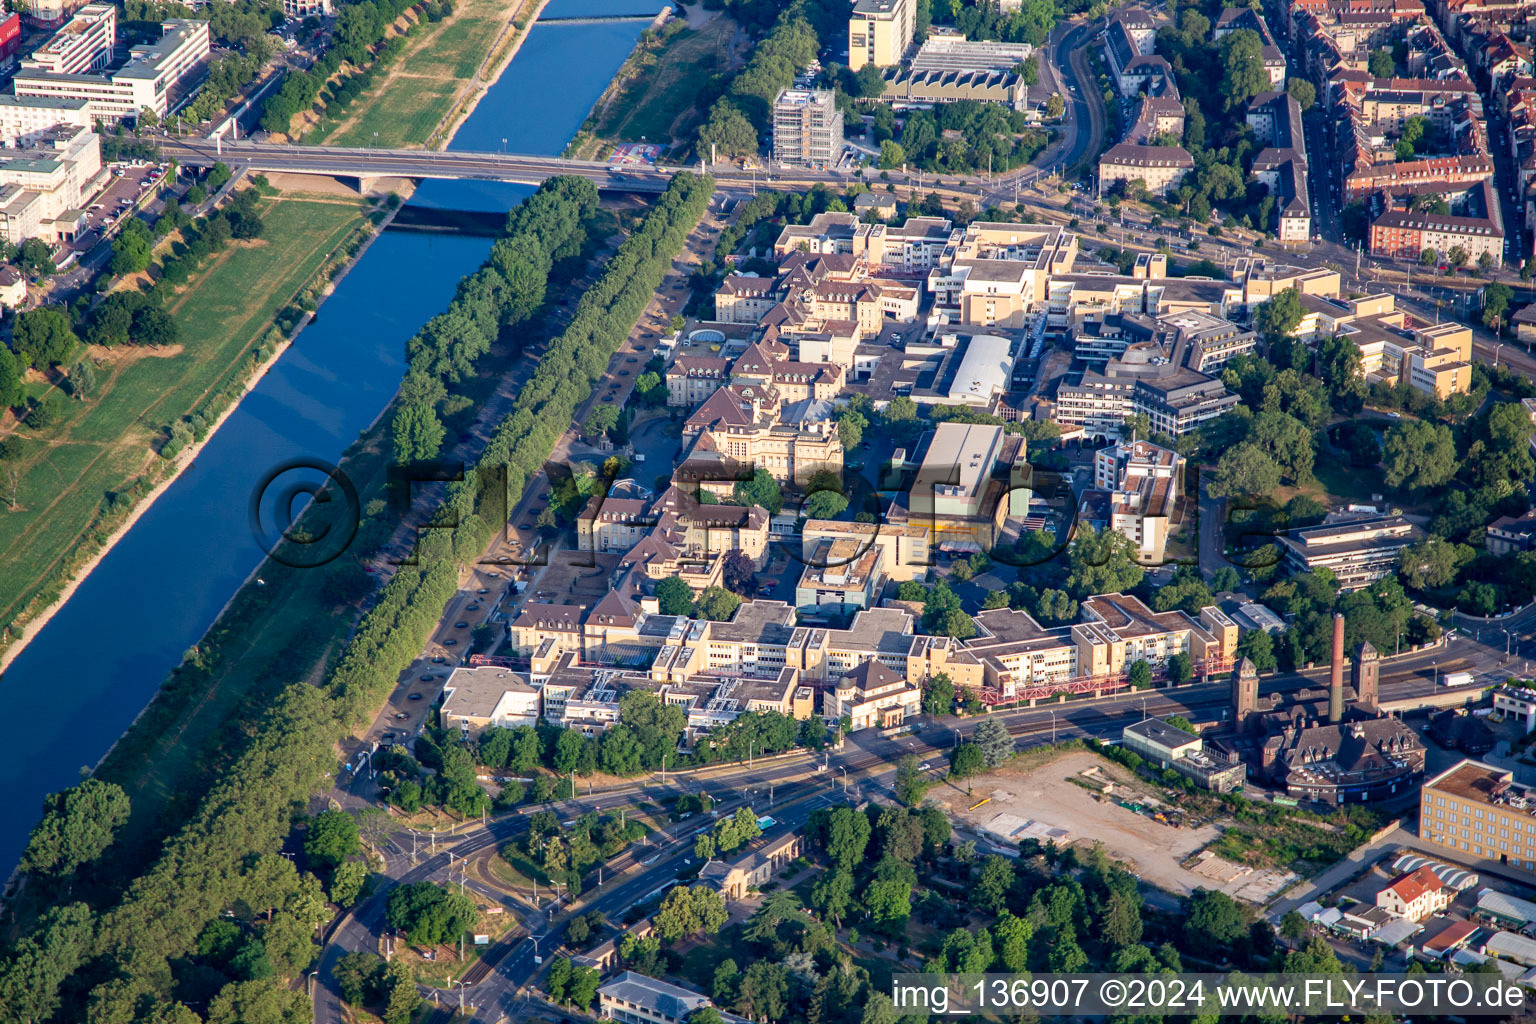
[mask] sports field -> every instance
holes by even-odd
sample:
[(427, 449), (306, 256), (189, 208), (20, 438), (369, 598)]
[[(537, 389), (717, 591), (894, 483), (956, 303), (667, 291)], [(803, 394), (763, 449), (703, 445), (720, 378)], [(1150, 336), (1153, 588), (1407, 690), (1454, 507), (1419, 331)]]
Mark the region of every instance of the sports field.
[[(97, 515), (114, 494), (156, 469), (160, 459), (151, 447), (166, 426), (196, 409), (206, 398), (250, 370), (251, 352), (275, 315), (315, 273), (327, 255), (360, 224), (364, 206), (357, 200), (286, 195), (265, 200), (265, 232), (259, 241), (233, 243), (176, 295), (167, 308), (179, 326), (179, 342), (161, 349), (127, 346), (90, 352), (98, 364), (98, 389), (91, 401), (67, 401), (62, 422), (36, 432), (5, 416), (0, 433), (21, 447), (22, 457), (5, 464), (0, 521), (0, 621), (11, 622), (32, 598), (58, 592), (60, 567), (76, 563), (96, 545), (90, 534)], [(49, 390), (53, 383), (37, 381), (33, 391)]]

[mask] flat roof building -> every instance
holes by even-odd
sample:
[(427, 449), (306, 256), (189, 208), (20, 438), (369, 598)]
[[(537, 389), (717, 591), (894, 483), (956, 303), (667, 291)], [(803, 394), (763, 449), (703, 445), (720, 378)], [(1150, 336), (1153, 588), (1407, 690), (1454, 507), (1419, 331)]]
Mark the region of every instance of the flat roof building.
[(1402, 550), (1416, 541), (1421, 531), (1401, 515), (1361, 518), (1294, 530), (1288, 536), (1277, 538), (1283, 550), (1287, 568), (1294, 573), (1304, 573), (1320, 568), (1330, 569), (1343, 591), (1361, 589), (1396, 572)]
[[(1420, 796), (1419, 839), (1446, 852), (1450, 858), (1464, 862), (1480, 859), (1530, 869), (1536, 868), (1536, 792), (1515, 783), (1513, 771), (1474, 760), (1464, 760), (1423, 783)], [(1478, 910), (1524, 925), (1536, 920), (1536, 905), (1491, 893), (1507, 903), (1485, 906), (1480, 898)]]

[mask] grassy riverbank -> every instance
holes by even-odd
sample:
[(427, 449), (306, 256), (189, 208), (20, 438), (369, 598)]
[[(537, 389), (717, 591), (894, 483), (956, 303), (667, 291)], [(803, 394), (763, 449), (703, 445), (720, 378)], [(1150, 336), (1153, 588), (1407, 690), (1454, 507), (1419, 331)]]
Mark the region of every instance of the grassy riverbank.
[(604, 142), (647, 140), (664, 144), (668, 139), (690, 139), (708, 111), (698, 108), (697, 99), (713, 76), (725, 73), (731, 67), (730, 44), (736, 32), (736, 22), (721, 15), (697, 30), (667, 27), (657, 41), (641, 44), (616, 78), (614, 87), (598, 104), (595, 133)]
[[(163, 347), (93, 348), (90, 353), (99, 365), (99, 387), (90, 401), (65, 403), (63, 420), (39, 432), (10, 423), (3, 429), (22, 455), (6, 465), (6, 513), (0, 517), (0, 620), (19, 626), (49, 604), (129, 513), (131, 505), (171, 471), (154, 449), (166, 425), (195, 413), (210, 422), (241, 394), (269, 351), (263, 349), (272, 320), (317, 276), (328, 257), (363, 227), (365, 207), (357, 200), (281, 195), (264, 200), (264, 232), (262, 239), (232, 244), (165, 306), (179, 327), (179, 342)], [(34, 391), (55, 386), (38, 381)]]
[(406, 41), (406, 49), (365, 94), (337, 119), (324, 119), (304, 136), (306, 142), (339, 146), (398, 148), (429, 146), (452, 135), (447, 121), (468, 106), (477, 91), (495, 79), (495, 67), (505, 61), (510, 47), (520, 42), (546, 0), (459, 0), (452, 15), (442, 21), (418, 25)]

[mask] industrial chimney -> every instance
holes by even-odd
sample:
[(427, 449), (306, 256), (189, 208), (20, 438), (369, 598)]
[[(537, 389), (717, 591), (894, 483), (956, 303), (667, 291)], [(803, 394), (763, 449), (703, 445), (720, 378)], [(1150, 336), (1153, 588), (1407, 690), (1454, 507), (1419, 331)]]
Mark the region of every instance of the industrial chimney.
[(1335, 613), (1333, 619), (1333, 629), (1329, 694), (1328, 717), (1329, 724), (1338, 724), (1342, 721), (1343, 707), (1343, 681), (1345, 622), (1343, 614)]

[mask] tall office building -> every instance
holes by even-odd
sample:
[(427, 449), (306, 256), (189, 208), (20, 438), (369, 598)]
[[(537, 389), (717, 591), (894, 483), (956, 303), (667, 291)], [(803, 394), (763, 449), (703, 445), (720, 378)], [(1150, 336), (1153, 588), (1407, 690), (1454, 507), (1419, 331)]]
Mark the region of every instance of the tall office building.
[(896, 66), (914, 39), (916, 0), (857, 0), (849, 19), (848, 68), (855, 72), (867, 64), (883, 67)]
[(836, 105), (833, 91), (823, 90), (786, 89), (779, 94), (773, 108), (773, 151), (775, 160), (786, 165), (815, 168), (827, 168), (837, 163), (843, 148), (843, 115)]

